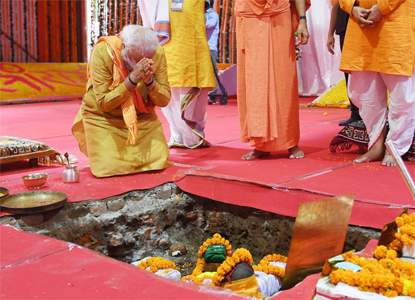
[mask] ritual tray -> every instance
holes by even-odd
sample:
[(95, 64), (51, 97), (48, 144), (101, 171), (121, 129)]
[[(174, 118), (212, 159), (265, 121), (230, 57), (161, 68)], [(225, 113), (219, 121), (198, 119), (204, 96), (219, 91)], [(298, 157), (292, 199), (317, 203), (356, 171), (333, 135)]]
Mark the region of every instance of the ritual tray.
[(1, 187), (0, 188), (0, 198), (9, 195), (9, 190), (7, 188)]
[(27, 192), (10, 195), (0, 198), (0, 210), (4, 212), (16, 214), (28, 214), (39, 213), (52, 210), (63, 206), (66, 204), (68, 195), (64, 193), (60, 192), (50, 191), (35, 191), (31, 192)]

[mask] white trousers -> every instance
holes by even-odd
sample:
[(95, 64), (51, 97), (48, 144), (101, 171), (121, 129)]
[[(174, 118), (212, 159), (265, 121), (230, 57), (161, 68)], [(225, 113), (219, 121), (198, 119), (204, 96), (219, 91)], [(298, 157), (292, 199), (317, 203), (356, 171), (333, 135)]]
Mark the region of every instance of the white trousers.
[(180, 147), (190, 148), (194, 148), (198, 146), (202, 143), (205, 136), (204, 131), (207, 115), (206, 111), (208, 102), (208, 93), (211, 88), (203, 88), (171, 87), (171, 99), (169, 104), (161, 109), (167, 120), (170, 126), (171, 135), (170, 140), (170, 144)]
[(389, 131), (385, 141), (391, 141), (401, 157), (409, 150), (413, 140), (415, 129), (415, 73), (411, 76), (395, 75), (375, 72), (359, 71), (352, 71), (349, 84), (349, 95), (352, 101), (359, 109), (360, 115), (365, 124), (370, 139), (369, 144), (369, 149), (375, 145), (386, 125), (387, 109), (387, 92), (389, 89), (389, 114), (388, 118), (389, 126)]

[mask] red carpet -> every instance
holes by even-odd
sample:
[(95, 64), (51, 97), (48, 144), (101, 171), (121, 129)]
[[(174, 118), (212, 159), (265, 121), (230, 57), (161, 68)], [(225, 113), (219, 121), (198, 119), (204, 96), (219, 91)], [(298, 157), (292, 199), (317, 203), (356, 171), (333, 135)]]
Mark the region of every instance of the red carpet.
[[(382, 167), (379, 162), (357, 165), (352, 165), (352, 160), (358, 156), (356, 147), (346, 152), (331, 154), (328, 149), (330, 141), (341, 128), (337, 124), (349, 116), (349, 110), (300, 107), (301, 135), (300, 146), (306, 154), (306, 158), (301, 160), (289, 160), (286, 152), (274, 153), (268, 158), (249, 162), (240, 160), (241, 156), (250, 150), (249, 145), (240, 144), (236, 101), (230, 99), (227, 106), (209, 106), (206, 137), (214, 145), (210, 148), (193, 150), (175, 149), (170, 150), (170, 160), (176, 162), (174, 166), (162, 171), (100, 179), (93, 177), (88, 167), (88, 159), (80, 152), (70, 129), (74, 118), (80, 106), (78, 101), (2, 106), (0, 112), (0, 135), (14, 136), (43, 142), (62, 153), (76, 154), (81, 172), (81, 182), (73, 184), (62, 184), (63, 166), (29, 168), (27, 161), (1, 164), (1, 186), (8, 188), (11, 194), (27, 191), (21, 179), (23, 175), (34, 172), (44, 171), (51, 174), (43, 190), (61, 191), (67, 193), (69, 202), (100, 199), (140, 189), (148, 189), (167, 182), (174, 182), (184, 191), (220, 201), (269, 211), (288, 216), (295, 216), (300, 203), (322, 199), (333, 196), (354, 193), (356, 197), (350, 223), (367, 227), (382, 228), (383, 224), (391, 221), (406, 207), (414, 210), (414, 201), (397, 168), (393, 167)], [(86, 249), (70, 246), (66, 243), (1, 226), (1, 276), (2, 298), (74, 298), (103, 299), (108, 298), (139, 299), (158, 298), (191, 299), (236, 298), (229, 294), (206, 293), (198, 288), (162, 279), (127, 265), (102, 256)], [(311, 276), (294, 289), (282, 293), (275, 299), (311, 299), (318, 276)], [(170, 135), (168, 125), (162, 113), (158, 112), (168, 139)], [(406, 162), (409, 172), (415, 178), (415, 164)], [(21, 285), (21, 294), (12, 293)], [(302, 99), (305, 104), (311, 99)]]
[[(44, 189), (66, 192), (69, 196), (68, 201), (73, 202), (95, 199), (100, 199), (138, 189), (147, 189), (172, 181), (187, 192), (207, 197), (216, 200), (245, 206), (249, 206), (285, 215), (295, 216), (299, 203), (345, 194), (356, 193), (356, 198), (350, 224), (368, 227), (382, 228), (383, 224), (393, 220), (405, 207), (414, 208), (414, 201), (397, 168), (393, 167), (382, 167), (379, 162), (355, 165), (351, 161), (358, 156), (356, 147), (346, 152), (332, 154), (328, 149), (330, 141), (341, 128), (336, 124), (349, 116), (349, 110), (300, 107), (301, 135), (300, 145), (306, 154), (306, 158), (301, 160), (288, 159), (285, 151), (273, 154), (267, 158), (252, 162), (243, 161), (239, 158), (251, 149), (248, 145), (239, 143), (239, 133), (236, 100), (229, 100), (229, 104), (225, 106), (216, 105), (208, 106), (208, 119), (206, 129), (206, 137), (214, 146), (210, 148), (193, 150), (179, 149), (170, 149), (170, 159), (176, 163), (173, 167), (161, 171), (99, 179), (92, 176), (88, 167), (88, 160), (79, 150), (76, 141), (71, 134), (71, 125), (80, 105), (80, 101), (3, 106), (0, 113), (1, 121), (1, 135), (14, 136), (43, 142), (62, 153), (75, 154), (79, 161), (78, 165), (81, 172), (81, 182), (74, 184), (63, 184), (61, 176), (63, 170), (61, 166), (29, 168), (27, 161), (1, 164), (1, 185), (9, 189), (11, 193), (27, 191), (21, 179), (21, 175), (42, 170), (50, 174)], [(162, 113), (158, 110), (167, 138), (169, 138), (169, 127)], [(405, 163), (412, 176), (415, 176), (415, 163)], [(303, 97), (302, 102), (309, 103), (311, 99)]]

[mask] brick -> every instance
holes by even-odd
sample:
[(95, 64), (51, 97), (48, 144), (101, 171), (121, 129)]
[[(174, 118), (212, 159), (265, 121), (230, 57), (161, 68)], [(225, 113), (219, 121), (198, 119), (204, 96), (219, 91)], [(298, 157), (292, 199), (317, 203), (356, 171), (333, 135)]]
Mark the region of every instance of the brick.
[(145, 240), (149, 240), (150, 238), (151, 233), (151, 229), (150, 228), (148, 229), (140, 236), (140, 240), (142, 241)]

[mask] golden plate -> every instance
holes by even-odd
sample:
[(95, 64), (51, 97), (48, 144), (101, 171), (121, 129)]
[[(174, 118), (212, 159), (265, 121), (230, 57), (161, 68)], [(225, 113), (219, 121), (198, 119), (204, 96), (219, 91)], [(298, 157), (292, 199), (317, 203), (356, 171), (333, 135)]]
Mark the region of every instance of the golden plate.
[(0, 198), (9, 195), (9, 190), (7, 188), (1, 187), (0, 188)]
[(64, 206), (67, 201), (68, 195), (64, 193), (60, 192), (50, 191), (35, 191), (31, 192), (18, 193), (0, 198), (0, 210), (4, 212), (16, 214), (26, 214), (39, 213), (52, 210), (60, 207)]

